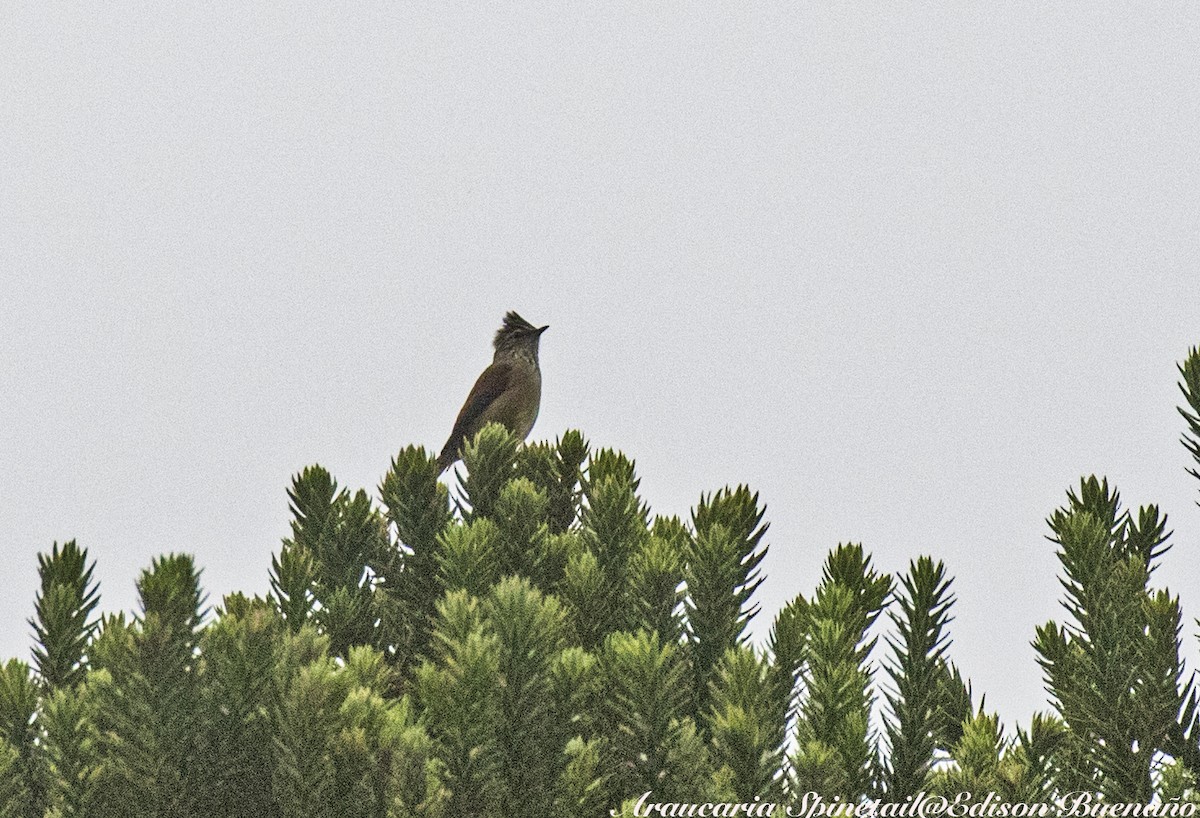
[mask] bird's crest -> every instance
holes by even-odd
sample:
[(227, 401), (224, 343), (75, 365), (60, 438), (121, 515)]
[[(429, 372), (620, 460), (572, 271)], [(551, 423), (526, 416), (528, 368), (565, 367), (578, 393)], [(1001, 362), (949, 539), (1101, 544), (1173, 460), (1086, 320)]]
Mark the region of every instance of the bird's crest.
[(509, 311), (504, 317), (502, 326), (497, 332), (493, 344), (494, 348), (498, 348), (505, 339), (515, 335), (536, 331), (538, 329), (514, 311)]

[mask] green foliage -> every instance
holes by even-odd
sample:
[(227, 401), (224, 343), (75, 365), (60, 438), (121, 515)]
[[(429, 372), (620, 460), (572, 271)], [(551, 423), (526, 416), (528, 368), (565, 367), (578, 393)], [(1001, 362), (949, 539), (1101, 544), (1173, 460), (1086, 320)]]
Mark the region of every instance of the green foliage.
[[(556, 792), (545, 784), (566, 774), (573, 711), (578, 703), (562, 680), (566, 672), (577, 685), (592, 669), (573, 654), (568, 667), (562, 658), (567, 633), (565, 611), (557, 598), (543, 595), (522, 577), (509, 577), (496, 584), (482, 602), (462, 591), (451, 591), (438, 606), (439, 617), (433, 631), (437, 660), (426, 661), (417, 671), (417, 692), (432, 726), (440, 757), (444, 760), (452, 813), (509, 816), (551, 813)], [(586, 799), (586, 784), (578, 797)]]
[(439, 585), (449, 591), (465, 591), (472, 596), (481, 597), (501, 578), (498, 540), (499, 534), (496, 524), (487, 518), (480, 518), (468, 523), (447, 528), (439, 542), (439, 550), (437, 555)]
[(47, 806), (62, 818), (86, 818), (97, 764), (97, 735), (95, 725), (95, 699), (88, 684), (84, 683), (73, 687), (56, 689), (43, 700), (38, 719), (42, 730), (42, 747), (47, 788), (46, 795)]
[(313, 593), (316, 571), (314, 555), (307, 549), (294, 543), (286, 543), (277, 556), (273, 554), (270, 581), (274, 600), (282, 616), (293, 632), (297, 632), (313, 617), (315, 597)]
[(286, 637), (286, 627), (270, 603), (236, 594), (226, 598), (223, 612), (201, 635), (200, 650), (204, 663), (199, 706), (205, 729), (198, 734), (197, 754), (204, 783), (197, 808), (203, 814), (250, 818), (271, 814), (273, 802), (270, 778), (262, 773), (273, 766), (274, 724), (271, 711), (275, 703), (275, 675), (277, 644)]
[(460, 591), (450, 593), (438, 605), (438, 620), (433, 632), (435, 659), (425, 661), (416, 671), (416, 693), (428, 720), (437, 755), (445, 765), (445, 781), (449, 794), (449, 810), (452, 815), (495, 815), (504, 795), (501, 784), (502, 756), (498, 741), (501, 714), (499, 697), (495, 695), (500, 683), (500, 648), (497, 636), (486, 626), (479, 601)]
[(667, 520), (657, 518), (651, 536), (643, 540), (630, 559), (627, 573), (630, 626), (658, 633), (665, 643), (675, 643), (682, 637), (684, 623), (681, 607), (684, 597), (681, 587), (684, 581), (684, 564), (688, 534), (676, 517)]
[(276, 717), (275, 743), (278, 761), (273, 782), (273, 796), (278, 802), (281, 815), (290, 817), (306, 815), (321, 818), (333, 817), (332, 803), (335, 771), (329, 744), (336, 733), (336, 718), (347, 691), (338, 675), (336, 664), (326, 659), (302, 667), (281, 692), (281, 700)]
[(606, 693), (599, 718), (601, 732), (607, 738), (604, 769), (612, 771), (610, 804), (626, 796), (652, 790), (664, 801), (690, 800), (706, 794), (709, 766), (706, 749), (690, 716), (681, 715), (688, 710), (687, 670), (681, 651), (672, 645), (661, 643), (657, 633), (642, 632), (614, 632), (607, 637), (599, 655)]
[(593, 637), (583, 643), (590, 648), (596, 648), (604, 635), (630, 626), (631, 613), (626, 604), (627, 572), (630, 561), (649, 537), (647, 508), (637, 496), (638, 480), (635, 475), (633, 462), (620, 453), (604, 449), (592, 454), (582, 486), (583, 502), (579, 517), (580, 548), (571, 557), (566, 568), (567, 599), (582, 605), (573, 612), (577, 623), (581, 625), (585, 619)]
[(792, 792), (802, 793), (812, 791), (825, 795), (853, 799), (866, 796), (872, 789), (876, 750), (869, 731), (870, 711), (873, 700), (868, 659), (876, 640), (867, 633), (878, 617), (893, 585), (889, 575), (876, 572), (859, 544), (845, 544), (831, 552), (824, 567), (822, 582), (807, 609), (805, 663), (800, 674), (807, 693), (800, 703), (795, 752), (792, 757)]
[(26, 782), (28, 776), (22, 768), (18, 751), (6, 740), (0, 739), (0, 818), (19, 818), (30, 813), (30, 796)]
[(74, 685), (81, 681), (84, 671), (81, 663), (86, 645), (98, 623), (91, 617), (99, 601), (98, 585), (92, 579), (95, 564), (87, 565), (87, 552), (71, 540), (60, 547), (54, 542), (50, 555), (38, 554), (38, 562), (41, 587), (35, 601), (35, 617), (29, 621), (34, 630), (35, 642), (33, 653), (36, 667), (44, 685), (49, 688)]
[[(1182, 380), (1179, 385), (1188, 407), (1177, 407), (1188, 426), (1181, 441), (1196, 464), (1200, 467), (1200, 347), (1192, 347), (1185, 359), (1178, 367)], [(1188, 468), (1189, 473), (1200, 480), (1200, 472), (1195, 468)]]
[[(850, 801), (879, 796), (898, 802), (922, 789), (949, 795), (993, 792), (1006, 802), (1048, 801), (1075, 790), (1123, 801), (1196, 800), (1200, 753), (1197, 692), (1179, 657), (1183, 621), (1179, 599), (1149, 583), (1167, 544), (1165, 519), (1153, 505), (1127, 513), (1104, 481), (1088, 478), (1048, 520), (1062, 566), (1065, 622), (1038, 628), (1035, 644), (1056, 712), (1006, 734), (995, 715), (974, 708), (971, 690), (949, 658), (950, 578), (942, 563), (920, 556), (897, 582), (875, 569), (861, 545), (840, 545), (829, 554), (818, 582), (778, 611), (762, 648), (748, 634), (766, 551), (764, 509), (744, 485), (702, 496), (688, 521), (649, 513), (631, 458), (610, 449), (593, 450), (579, 432), (524, 446), (501, 427), (489, 426), (465, 444), (455, 503), (423, 447), (400, 450), (379, 485), (380, 507), (364, 492), (344, 489), (319, 465), (296, 474), (289, 491), (293, 530), (272, 561), (270, 599), (231, 594), (210, 617), (190, 556), (157, 558), (138, 580), (139, 614), (94, 618), (99, 595), (86, 552), (71, 541), (38, 557), (41, 582), (33, 615), (35, 672), (16, 659), (0, 666), (0, 818), (251, 818), (435, 818), (629, 814), (644, 791), (663, 802), (793, 803), (808, 790)], [(1186, 448), (1200, 464), (1200, 351), (1182, 364)], [(870, 728), (877, 690), (871, 656), (881, 633), (888, 643), (882, 738)]]
[(0, 786), (0, 815), (8, 814), (22, 818), (38, 816), (43, 782), (41, 760), (37, 754), (37, 737), (34, 719), (38, 705), (38, 688), (26, 663), (13, 659), (0, 666), (0, 770), (6, 770), (14, 783)]
[(795, 702), (795, 690), (801, 669), (804, 665), (807, 648), (807, 633), (810, 622), (809, 605), (803, 595), (798, 595), (779, 611), (770, 630), (768, 641), (768, 652), (773, 658), (769, 681), (772, 687), (776, 717), (772, 720), (783, 726), (792, 715)]
[(698, 712), (704, 713), (708, 703), (707, 680), (726, 651), (743, 643), (747, 625), (759, 608), (750, 600), (762, 581), (758, 569), (768, 550), (760, 544), (768, 526), (760, 524), (766, 510), (758, 506), (758, 496), (743, 485), (733, 490), (727, 488), (702, 499), (692, 514), (696, 534), (691, 540), (685, 576), (687, 594), (684, 605), (688, 629)]
[[(951, 797), (961, 792), (976, 794), (1005, 791), (1007, 767), (1005, 760), (1006, 742), (1001, 731), (998, 717), (980, 712), (964, 723), (961, 737), (951, 749), (951, 757), (955, 763), (953, 767), (937, 771), (932, 781), (926, 781), (929, 770), (925, 769), (919, 785), (933, 784), (933, 791)], [(889, 794), (889, 799), (895, 799), (893, 795)]]
[(484, 613), (497, 639), (500, 679), (497, 745), (504, 771), (500, 815), (551, 814), (553, 792), (544, 784), (560, 777), (567, 760), (564, 751), (571, 734), (568, 721), (551, 695), (554, 689), (553, 669), (559, 653), (565, 646), (565, 613), (560, 602), (552, 596), (545, 597), (523, 578), (510, 577), (495, 586), (484, 604)]
[(1064, 762), (1062, 749), (1069, 736), (1066, 725), (1059, 718), (1043, 714), (1034, 714), (1029, 730), (1018, 729), (1017, 743), (1012, 752), (1021, 770), (1021, 777), (1015, 790), (1016, 800), (1037, 801), (1049, 801), (1056, 792), (1067, 792), (1070, 788), (1058, 786), (1059, 769)]
[(546, 495), (548, 504), (546, 521), (551, 534), (559, 534), (568, 530), (576, 522), (581, 494), (579, 488), (584, 463), (589, 453), (589, 444), (578, 431), (570, 430), (553, 444), (541, 443), (529, 444), (521, 451), (517, 466), (519, 475), (527, 478)]
[(100, 752), (106, 760), (96, 771), (93, 808), (95, 816), (184, 816), (194, 814), (203, 778), (197, 723), (202, 722), (197, 655), (199, 628), (204, 615), (198, 573), (187, 555), (171, 555), (154, 560), (150, 570), (143, 572), (137, 583), (142, 613), (134, 623), (126, 625), (121, 619), (108, 618), (94, 647), (96, 664), (101, 672), (89, 677), (90, 695), (95, 696), (94, 716)]
[(1016, 740), (1005, 738), (997, 716), (980, 711), (964, 720), (959, 738), (948, 750), (953, 764), (934, 771), (928, 778), (928, 790), (952, 799), (963, 792), (972, 793), (971, 803), (981, 803), (988, 793), (994, 793), (997, 801), (1032, 803), (1052, 801), (1055, 796), (1053, 761), (1057, 756), (1065, 733), (1065, 725), (1055, 718), (1035, 714), (1029, 731), (1019, 731)]
[(953, 600), (943, 564), (923, 556), (910, 564), (909, 573), (900, 578), (900, 593), (896, 596), (899, 610), (890, 614), (899, 638), (889, 639), (894, 659), (888, 668), (895, 690), (887, 699), (892, 715), (886, 729), (890, 751), (883, 782), (888, 799), (899, 802), (924, 790), (938, 747), (949, 747), (948, 731), (959, 727), (967, 714), (959, 711), (960, 702), (946, 699), (948, 674), (946, 652), (950, 641), (946, 629)]
[(1183, 803), (1200, 804), (1200, 790), (1198, 790), (1196, 776), (1187, 765), (1177, 760), (1173, 760), (1163, 765), (1159, 778), (1159, 794), (1163, 802), (1178, 801)]
[(711, 713), (708, 719), (712, 737), (712, 764), (723, 776), (727, 787), (739, 802), (750, 802), (756, 795), (768, 800), (777, 800), (783, 797), (784, 721), (779, 718), (778, 690), (772, 685), (772, 667), (765, 657), (760, 656), (750, 647), (740, 646), (727, 650), (712, 681)]
[(1183, 743), (1179, 714), (1195, 708), (1191, 682), (1183, 683), (1183, 668), (1179, 656), (1180, 611), (1178, 599), (1148, 587), (1155, 561), (1166, 549), (1165, 521), (1154, 506), (1142, 507), (1136, 516), (1120, 509), (1119, 494), (1094, 477), (1082, 480), (1079, 492), (1068, 492), (1068, 503), (1048, 519), (1065, 575), (1067, 625), (1051, 623), (1038, 628), (1035, 646), (1055, 705), (1069, 728), (1077, 761), (1068, 773), (1073, 783), (1090, 784), (1114, 801), (1146, 802), (1154, 793), (1152, 776), (1156, 753)]
[(489, 423), (471, 440), (464, 444), (462, 452), (462, 462), (467, 471), (466, 479), (462, 483), (466, 505), (459, 504), (466, 520), (481, 517), (494, 517), (503, 489), (516, 475), (516, 466), (520, 440), (499, 423)]
[(589, 818), (593, 816), (606, 814), (606, 790), (607, 776), (602, 767), (602, 758), (599, 739), (585, 740), (578, 736), (570, 740), (565, 750), (567, 760), (556, 791), (552, 815), (568, 818)]
[(338, 484), (325, 469), (312, 465), (294, 478), (289, 494), (292, 517), (292, 538), (284, 542), (279, 559), (273, 562), (272, 586), (280, 610), (298, 629), (310, 615), (330, 638), (333, 651), (343, 656), (353, 644), (378, 644), (384, 639), (378, 631), (379, 607), (368, 567), (380, 563), (380, 557), (391, 549), (384, 518), (364, 491), (339, 490)]
[(274, 682), (279, 686), (273, 716), (273, 775), (270, 780), (273, 801), (267, 813), (285, 816), (346, 816), (381, 818), (385, 816), (438, 815), (445, 799), (440, 780), (440, 763), (433, 758), (430, 738), (415, 718), (409, 697), (386, 698), (386, 692), (393, 687), (390, 668), (382, 653), (369, 646), (352, 647), (343, 665), (324, 652), (324, 640), (313, 640), (311, 632), (302, 632), (284, 641), (283, 675), (277, 670)]
[(518, 477), (504, 486), (496, 503), (494, 519), (497, 531), (495, 559), (497, 563), (496, 569), (501, 576), (518, 574), (538, 580), (538, 586), (548, 589), (556, 583), (559, 577), (543, 571), (543, 561), (547, 555), (546, 542), (549, 535), (549, 527), (547, 523), (548, 505), (545, 493), (526, 478)]
[(614, 610), (613, 592), (606, 573), (601, 566), (599, 558), (591, 550), (580, 550), (572, 554), (567, 563), (561, 593), (568, 607), (568, 616), (576, 639), (583, 647), (593, 650), (600, 645), (610, 626)]
[(369, 564), (378, 581), (377, 610), (385, 636), (380, 642), (392, 661), (403, 667), (411, 665), (426, 646), (435, 603), (439, 596), (438, 569), (438, 539), (451, 520), (448, 490), (437, 481), (438, 471), (435, 458), (420, 447), (408, 446), (397, 455), (379, 487), (389, 524), (395, 532), (397, 542), (376, 552)]

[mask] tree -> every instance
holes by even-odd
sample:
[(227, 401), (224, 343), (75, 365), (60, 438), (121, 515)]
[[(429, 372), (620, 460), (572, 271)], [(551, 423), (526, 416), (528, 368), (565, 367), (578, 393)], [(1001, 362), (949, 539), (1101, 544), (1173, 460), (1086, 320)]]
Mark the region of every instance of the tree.
[[(435, 459), (420, 446), (402, 449), (379, 484), (379, 499), (344, 488), (320, 465), (301, 470), (288, 489), (293, 529), (272, 564), (268, 599), (232, 594), (210, 610), (189, 555), (161, 556), (138, 578), (139, 614), (95, 616), (100, 594), (87, 553), (72, 540), (37, 557), (41, 582), (35, 602), (33, 666), (14, 659), (0, 666), (0, 818), (256, 816), (376, 818), (628, 814), (645, 791), (661, 802), (792, 803), (811, 790), (849, 803), (877, 796), (898, 803), (918, 793), (994, 792), (1005, 801), (1045, 801), (1079, 790), (1112, 800), (1196, 799), (1200, 752), (1195, 685), (1179, 658), (1182, 615), (1179, 599), (1149, 582), (1170, 541), (1165, 518), (1154, 505), (1127, 512), (1105, 479), (1086, 477), (1048, 521), (1062, 568), (1065, 620), (1038, 628), (1034, 642), (1055, 710), (1008, 734), (949, 658), (953, 579), (943, 562), (921, 555), (897, 579), (878, 571), (862, 544), (840, 544), (829, 553), (818, 581), (777, 613), (764, 646), (748, 639), (766, 549), (765, 507), (745, 485), (703, 494), (689, 517), (655, 516), (641, 497), (635, 462), (614, 449), (593, 449), (579, 432), (526, 446), (495, 424), (464, 444), (462, 472), (449, 488), (439, 481)], [(1200, 466), (1200, 350), (1181, 364), (1185, 447)], [(881, 634), (889, 653), (874, 656)]]

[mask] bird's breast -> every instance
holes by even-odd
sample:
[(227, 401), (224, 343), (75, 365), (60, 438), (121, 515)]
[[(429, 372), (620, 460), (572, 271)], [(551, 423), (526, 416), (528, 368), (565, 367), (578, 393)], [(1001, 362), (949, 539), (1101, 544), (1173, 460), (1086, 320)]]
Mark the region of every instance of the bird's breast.
[(541, 384), (540, 372), (535, 368), (531, 367), (527, 369), (523, 367), (513, 372), (509, 386), (492, 404), (485, 413), (484, 423), (493, 421), (501, 423), (515, 435), (522, 439), (528, 436), (537, 418), (540, 406)]

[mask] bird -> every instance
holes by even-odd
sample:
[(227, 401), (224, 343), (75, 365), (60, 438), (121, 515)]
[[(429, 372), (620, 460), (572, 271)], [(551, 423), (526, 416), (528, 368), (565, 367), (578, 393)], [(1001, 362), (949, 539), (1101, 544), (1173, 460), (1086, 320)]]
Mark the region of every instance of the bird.
[(493, 341), (494, 353), (493, 361), (478, 378), (457, 416), (452, 430), (437, 459), (439, 475), (459, 459), (461, 446), (488, 423), (499, 423), (523, 441), (530, 432), (539, 413), (542, 381), (538, 357), (540, 337), (550, 326), (535, 327), (514, 311), (508, 311)]

